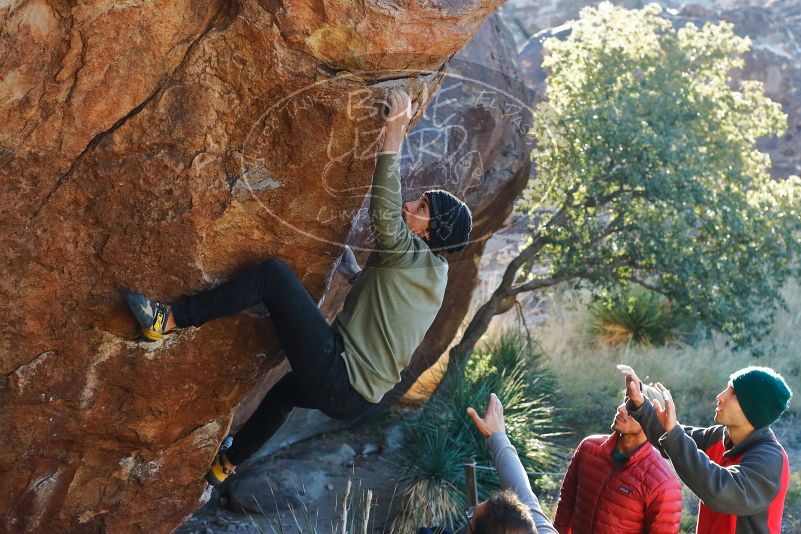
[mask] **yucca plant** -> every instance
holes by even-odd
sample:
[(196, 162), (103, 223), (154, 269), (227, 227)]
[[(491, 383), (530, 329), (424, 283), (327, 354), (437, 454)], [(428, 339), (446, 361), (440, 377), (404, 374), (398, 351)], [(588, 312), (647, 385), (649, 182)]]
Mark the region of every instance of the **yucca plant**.
[(628, 343), (635, 343), (650, 346), (660, 346), (678, 340), (682, 334), (683, 328), (669, 302), (662, 296), (646, 290), (637, 289), (628, 291), (600, 300), (593, 305), (591, 311), (592, 318), (591, 333), (607, 345), (614, 347)]
[(463, 458), (468, 455), (469, 448), (464, 446), (463, 440), (451, 438), (447, 425), (421, 424), (414, 428), (406, 441), (403, 463), (406, 469), (401, 479), (403, 487), (401, 494), (401, 503), (392, 525), (392, 532), (415, 532), (419, 526), (442, 526), (451, 524), (460, 517), (466, 506), (466, 502), (463, 490), (464, 485)]
[(518, 330), (507, 330), (496, 339), (487, 341), (467, 362), (461, 379), (452, 388), (447, 385), (432, 401), (432, 409), (443, 412), (450, 409), (453, 414), (452, 434), (468, 436), (472, 445), (470, 453), (480, 461), (491, 461), (483, 439), (475, 430), (474, 425), (465, 410), (471, 406), (480, 411), (485, 407), (490, 393), (496, 393), (504, 404), (505, 423), (508, 436), (519, 452), (524, 465), (528, 470), (539, 471), (547, 468), (558, 459), (558, 450), (551, 441), (562, 432), (555, 420), (556, 413), (551, 400), (554, 390), (554, 381), (548, 372), (540, 367), (541, 355), (531, 347), (526, 336)]
[[(525, 467), (532, 472), (547, 469), (558, 459), (561, 448), (552, 442), (560, 433), (551, 399), (553, 382), (548, 373), (539, 367), (540, 356), (531, 347), (526, 336), (516, 331), (507, 331), (494, 340), (489, 340), (465, 362), (457, 372), (448, 372), (447, 382), (442, 384), (420, 415), (408, 422), (404, 463), (406, 473), (400, 495), (402, 505), (393, 525), (393, 531), (412, 532), (419, 526), (460, 526), (465, 506), (463, 459), (473, 457), (481, 466), (488, 467), (492, 463), (483, 438), (476, 430), (466, 411), (469, 406), (481, 411), (486, 405), (490, 393), (496, 393), (503, 403), (507, 433), (518, 451)], [(483, 499), (498, 488), (496, 474), (490, 470), (477, 470), (479, 497)]]

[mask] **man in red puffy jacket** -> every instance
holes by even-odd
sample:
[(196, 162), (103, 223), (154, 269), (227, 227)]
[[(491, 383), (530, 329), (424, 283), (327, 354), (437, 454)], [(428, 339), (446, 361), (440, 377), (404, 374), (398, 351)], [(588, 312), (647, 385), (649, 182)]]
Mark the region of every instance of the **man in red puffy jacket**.
[(680, 482), (667, 463), (655, 448), (649, 444), (640, 424), (627, 413), (625, 404), (621, 404), (617, 409), (611, 428), (614, 432), (608, 436), (590, 436), (583, 440), (574, 454), (562, 485), (554, 525), (560, 534), (640, 534), (646, 532), (650, 534), (673, 534), (678, 533), (682, 507)]

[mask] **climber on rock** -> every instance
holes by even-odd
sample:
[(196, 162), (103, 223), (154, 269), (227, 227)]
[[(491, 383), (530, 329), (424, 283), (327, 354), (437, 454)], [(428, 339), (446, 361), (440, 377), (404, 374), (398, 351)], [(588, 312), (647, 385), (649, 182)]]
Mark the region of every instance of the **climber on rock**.
[(201, 325), (263, 303), (269, 311), (275, 330), (292, 369), (268, 392), (252, 416), (235, 435), (232, 444), (222, 446), (205, 477), (210, 484), (219, 485), (278, 430), (294, 407), (315, 408), (336, 419), (354, 419), (379, 402), (400, 380), (400, 375), (442, 306), (447, 280), (448, 262), (439, 252), (453, 253), (465, 248), (473, 225), (470, 209), (447, 191), (429, 190), (416, 200), (402, 203), (400, 179), (400, 151), (407, 127), (417, 107), (403, 90), (392, 90), (389, 95), (389, 110), (384, 130), (383, 149), (378, 155), (372, 184), (369, 215), (377, 247), (360, 273), (353, 257), (346, 252), (346, 266), (353, 285), (338, 316), (330, 327), (309, 294), (288, 266), (276, 259), (267, 260), (213, 289), (182, 298), (171, 305), (156, 302), (139, 293), (127, 293), (126, 300), (147, 339), (159, 339), (175, 329)]

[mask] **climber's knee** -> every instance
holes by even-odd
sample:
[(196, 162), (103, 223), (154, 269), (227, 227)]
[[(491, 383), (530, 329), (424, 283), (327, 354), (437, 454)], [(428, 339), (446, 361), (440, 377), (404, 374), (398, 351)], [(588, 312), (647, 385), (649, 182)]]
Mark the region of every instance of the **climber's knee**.
[(271, 279), (274, 278), (283, 278), (294, 274), (288, 265), (281, 260), (276, 258), (271, 258), (260, 263), (257, 267), (263, 274)]
[(332, 409), (335, 403), (320, 409), (324, 414), (333, 419), (344, 421), (352, 421), (360, 418), (366, 415), (370, 410), (375, 408), (375, 405), (369, 404), (364, 401), (364, 403), (359, 403), (355, 406), (340, 406)]
[(271, 258), (261, 262), (259, 265), (260, 268), (268, 270), (286, 268), (286, 264), (281, 260), (277, 258)]

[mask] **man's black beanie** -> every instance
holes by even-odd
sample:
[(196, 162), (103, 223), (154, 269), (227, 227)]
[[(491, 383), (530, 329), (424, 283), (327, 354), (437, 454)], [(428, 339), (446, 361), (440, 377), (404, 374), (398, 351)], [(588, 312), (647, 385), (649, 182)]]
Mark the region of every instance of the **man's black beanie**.
[(465, 248), (468, 242), (472, 228), (472, 214), (467, 205), (450, 193), (444, 190), (430, 190), (425, 193), (428, 198), (430, 208), (429, 237), (429, 245), (433, 252), (457, 252)]

